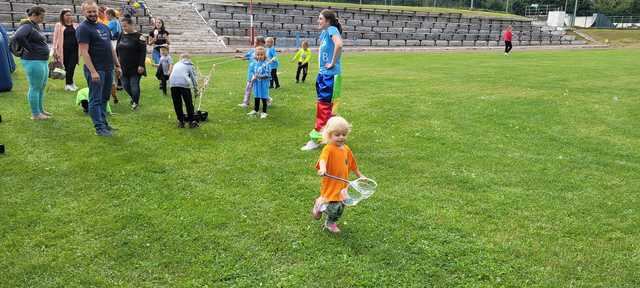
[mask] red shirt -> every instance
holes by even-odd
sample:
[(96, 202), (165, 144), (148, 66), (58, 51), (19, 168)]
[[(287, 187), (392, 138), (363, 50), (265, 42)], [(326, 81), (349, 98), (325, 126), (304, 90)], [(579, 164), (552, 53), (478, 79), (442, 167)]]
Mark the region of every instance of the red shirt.
[(512, 32), (510, 31), (505, 31), (504, 34), (504, 41), (512, 41)]

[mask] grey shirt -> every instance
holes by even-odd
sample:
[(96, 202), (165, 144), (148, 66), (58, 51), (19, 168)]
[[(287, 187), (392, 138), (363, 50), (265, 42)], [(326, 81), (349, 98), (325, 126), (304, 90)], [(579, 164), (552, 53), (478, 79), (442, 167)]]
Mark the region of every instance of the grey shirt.
[(169, 68), (172, 63), (172, 59), (170, 55), (166, 55), (168, 56), (161, 56), (161, 57), (159, 61), (159, 65), (162, 70), (163, 74), (168, 76), (170, 73)]
[(32, 21), (29, 21), (19, 27), (15, 33), (14, 36), (16, 40), (25, 50), (21, 58), (25, 60), (49, 60), (49, 47), (46, 42), (46, 38), (42, 32), (38, 24), (37, 24)]
[(173, 67), (173, 69), (169, 79), (169, 83), (170, 87), (175, 87), (190, 88), (197, 89), (197, 75), (195, 71), (195, 68), (190, 60), (186, 59), (180, 59)]

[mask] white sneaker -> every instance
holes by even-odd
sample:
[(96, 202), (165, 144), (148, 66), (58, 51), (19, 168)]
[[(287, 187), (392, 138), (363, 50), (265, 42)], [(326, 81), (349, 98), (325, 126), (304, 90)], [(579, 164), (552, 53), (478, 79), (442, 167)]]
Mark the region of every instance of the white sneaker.
[(245, 109), (249, 107), (249, 105), (242, 103), (238, 104), (239, 107), (245, 108)]
[(316, 149), (320, 147), (320, 144), (319, 144), (312, 140), (310, 140), (302, 147), (301, 148), (302, 151), (308, 151)]
[(257, 112), (254, 110), (253, 110), (248, 113), (246, 114), (249, 116), (256, 116)]
[(510, 54), (506, 53), (505, 52), (505, 56), (508, 56)]
[(260, 119), (264, 119), (268, 117), (268, 114), (266, 113), (261, 113), (260, 118)]
[(73, 91), (73, 89), (72, 85), (65, 85), (64, 90), (67, 91)]
[(75, 92), (76, 90), (77, 92), (78, 88), (75, 84), (71, 84), (71, 91)]

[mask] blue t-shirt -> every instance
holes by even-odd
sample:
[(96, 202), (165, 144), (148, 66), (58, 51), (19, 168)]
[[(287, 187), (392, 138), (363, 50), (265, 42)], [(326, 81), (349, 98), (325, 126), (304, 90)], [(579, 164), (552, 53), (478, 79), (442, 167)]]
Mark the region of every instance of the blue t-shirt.
[(121, 31), (121, 27), (119, 21), (114, 19), (109, 22), (107, 26), (108, 27), (110, 31), (112, 36), (111, 40), (116, 40), (119, 38)]
[(270, 68), (273, 69), (277, 69), (279, 65), (279, 61), (277, 59), (277, 53), (275, 48), (273, 47), (269, 48), (267, 48), (267, 59), (275, 59), (269, 65)]
[(329, 26), (329, 27), (321, 32), (320, 38), (321, 44), (319, 48), (319, 74), (330, 75), (336, 75), (341, 73), (340, 58), (337, 58), (336, 63), (333, 68), (329, 69), (324, 68), (326, 64), (330, 64), (333, 58), (334, 51), (335, 45), (332, 39), (333, 36), (336, 35), (340, 38), (340, 34), (337, 28), (333, 26)]
[(257, 80), (266, 80), (271, 78), (271, 69), (269, 64), (267, 64), (267, 61), (255, 61), (255, 59), (251, 66), (253, 67), (253, 74), (257, 76)]
[(89, 55), (94, 66), (97, 71), (109, 71), (113, 70), (114, 66), (111, 42), (111, 34), (108, 27), (101, 23), (85, 20), (76, 28), (76, 36), (78, 43), (89, 44)]
[(253, 70), (254, 70), (252, 66), (253, 62), (255, 62), (255, 49), (253, 48), (246, 52), (244, 56), (248, 61), (247, 81), (248, 81), (252, 80), (253, 74)]

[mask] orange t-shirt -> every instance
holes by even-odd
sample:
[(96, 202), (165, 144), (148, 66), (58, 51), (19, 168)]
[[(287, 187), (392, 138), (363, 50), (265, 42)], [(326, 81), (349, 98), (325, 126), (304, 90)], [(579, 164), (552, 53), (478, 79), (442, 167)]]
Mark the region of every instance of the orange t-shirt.
[[(353, 156), (351, 149), (346, 145), (339, 147), (334, 144), (326, 144), (322, 151), (318, 162), (315, 169), (319, 169), (319, 161), (323, 159), (327, 163), (326, 168), (328, 174), (342, 178), (348, 179), (349, 175), (349, 171), (354, 171), (358, 170), (355, 158)], [(344, 182), (326, 177), (323, 177), (321, 181), (321, 196), (325, 198), (328, 201), (341, 201), (343, 200), (340, 192), (348, 186), (348, 184)]]

